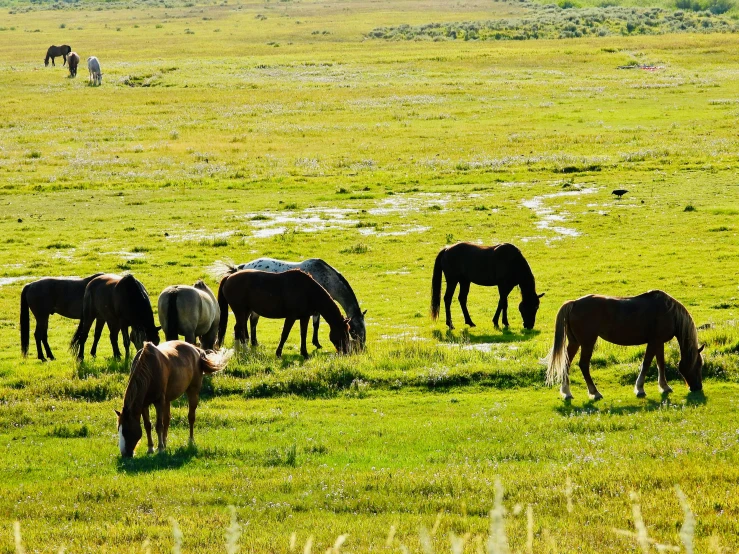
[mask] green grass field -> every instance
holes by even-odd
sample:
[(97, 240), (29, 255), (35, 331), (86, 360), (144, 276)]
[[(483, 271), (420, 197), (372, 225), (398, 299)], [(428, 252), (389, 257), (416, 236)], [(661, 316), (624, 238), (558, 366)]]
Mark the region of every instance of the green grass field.
[[(173, 549), (172, 518), (180, 525), (183, 552), (222, 552), (233, 505), (241, 524), (241, 552), (301, 552), (311, 536), (313, 552), (324, 552), (345, 533), (344, 552), (448, 551), (459, 536), (467, 553), (485, 550), (498, 480), (505, 489), (506, 530), (512, 552), (638, 552), (639, 543), (615, 530), (635, 530), (631, 493), (635, 492), (650, 538), (678, 547), (684, 514), (674, 488), (678, 484), (695, 516), (695, 552), (736, 552), (739, 547), (739, 295), (738, 270), (739, 36), (729, 33), (643, 35), (559, 40), (386, 40), (367, 37), (376, 27), (526, 18), (530, 4), (480, 1), (292, 1), (163, 6), (94, 4), (48, 10), (37, 4), (14, 3), (0, 11), (0, 443), (0, 552), (14, 552), (13, 523), (18, 520), (27, 552), (165, 552)], [(97, 358), (77, 367), (66, 349), (76, 324), (53, 316), (49, 340), (58, 360), (45, 364), (20, 357), (18, 313), (21, 286), (37, 277), (130, 271), (148, 287), (153, 305), (164, 286), (203, 279), (215, 289), (207, 267), (218, 259), (248, 261), (262, 255), (293, 260), (319, 256), (343, 272), (367, 313), (368, 347), (364, 354), (341, 358), (326, 350), (303, 361), (294, 329), (282, 360), (274, 358), (281, 322), (261, 319), (259, 349), (241, 353), (225, 372), (206, 381), (195, 427), (196, 446), (188, 448), (186, 406), (176, 403), (168, 453), (122, 461), (118, 455), (114, 410), (121, 407), (129, 366), (113, 361), (105, 330)], [(667, 353), (672, 396), (659, 395), (653, 366), (642, 400), (631, 392), (644, 349), (598, 344), (592, 375), (606, 399), (593, 404), (575, 366), (571, 405), (544, 385), (544, 359), (552, 343), (554, 315), (563, 301), (591, 293), (630, 295), (659, 287), (690, 309), (705, 348), (704, 395), (689, 395), (676, 371), (679, 351), (674, 340)], [(530, 263), (544, 296), (534, 332), (522, 330), (518, 290), (510, 297), (509, 331), (492, 327), (498, 290), (473, 287), (468, 304), (477, 328), (465, 329), (458, 303), (453, 305), (454, 333), (428, 318), (432, 264), (441, 246), (459, 241), (518, 244)], [(77, 79), (68, 79), (66, 68), (42, 66), (49, 44), (70, 44), (83, 60)], [(97, 55), (104, 73), (102, 87), (88, 87), (85, 59)], [(527, 548), (528, 506), (533, 510), (533, 548)], [(658, 71), (616, 68), (632, 64), (658, 65)], [(617, 187), (631, 191), (620, 201), (609, 193)]]

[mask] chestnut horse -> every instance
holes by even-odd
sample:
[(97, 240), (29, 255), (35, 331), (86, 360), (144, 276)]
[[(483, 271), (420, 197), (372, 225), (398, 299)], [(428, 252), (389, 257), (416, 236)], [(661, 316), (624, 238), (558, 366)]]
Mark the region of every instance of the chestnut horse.
[(434, 266), (432, 281), (431, 315), (433, 320), (438, 319), (441, 293), (441, 278), (443, 273), (447, 284), (444, 298), (446, 314), (446, 323), (449, 329), (454, 329), (451, 317), (451, 304), (457, 284), (460, 284), (459, 302), (467, 325), (474, 327), (467, 308), (467, 299), (471, 283), (483, 286), (498, 286), (500, 300), (492, 321), (497, 329), (501, 312), (504, 326), (508, 327), (507, 311), (509, 294), (516, 286), (520, 287), (522, 298), (519, 308), (525, 329), (533, 329), (540, 300), (544, 293), (537, 295), (534, 276), (528, 263), (518, 248), (511, 244), (505, 243), (490, 247), (463, 242), (442, 249), (437, 256)]
[(70, 52), (67, 57), (69, 73), (71, 78), (76, 77), (77, 73), (78, 66), (80, 61), (80, 58), (78, 54), (74, 52)]
[[(283, 347), (296, 320), (300, 320), (301, 342), (301, 356), (308, 358), (306, 339), (309, 320), (313, 314), (319, 313), (330, 326), (329, 338), (339, 353), (348, 353), (350, 349), (349, 325), (329, 293), (309, 275), (301, 270), (296, 269), (279, 273), (275, 273), (252, 270), (243, 270), (224, 276), (221, 280), (218, 293), (218, 299), (221, 313), (219, 329), (219, 345), (224, 343), (227, 326), (229, 305), (233, 311), (236, 319), (235, 329), (235, 339), (237, 343), (244, 343), (248, 339), (247, 322), (252, 312), (263, 317), (285, 320), (280, 342), (276, 352), (277, 357), (281, 356)], [(252, 345), (255, 345), (255, 338), (252, 334)]]
[[(122, 332), (124, 347), (128, 358), (131, 339), (139, 350), (143, 344), (144, 339), (159, 344), (159, 327), (155, 327), (153, 313), (145, 286), (129, 274), (122, 277), (116, 275), (104, 274), (91, 280), (85, 289), (82, 318), (69, 346), (81, 362), (84, 356), (84, 346), (93, 322), (96, 322), (91, 355), (95, 357), (97, 345), (103, 328), (107, 322), (114, 355), (117, 359), (121, 357), (118, 345), (118, 332)], [(133, 328), (130, 337), (128, 327)]]
[(38, 358), (42, 362), (46, 361), (42, 349), (43, 344), (49, 359), (54, 360), (53, 354), (48, 342), (48, 324), (50, 316), (56, 313), (64, 317), (78, 320), (82, 318), (83, 300), (86, 286), (93, 279), (103, 274), (97, 273), (86, 278), (55, 278), (49, 277), (40, 279), (24, 286), (21, 295), (21, 305), (20, 322), (22, 355), (26, 358), (29, 345), (30, 326), (29, 308), (36, 320), (36, 327), (34, 333)]
[(702, 388), (702, 346), (698, 346), (697, 330), (689, 312), (681, 303), (662, 291), (654, 290), (634, 297), (611, 297), (592, 295), (564, 303), (556, 317), (554, 345), (548, 359), (547, 384), (561, 383), (560, 393), (566, 399), (572, 399), (569, 384), (569, 365), (581, 346), (579, 364), (591, 398), (596, 400), (603, 397), (592, 382), (589, 368), (594, 346), (599, 337), (609, 342), (622, 346), (647, 345), (646, 351), (635, 386), (636, 397), (645, 397), (644, 386), (645, 378), (652, 361), (656, 357), (658, 369), (658, 382), (661, 393), (673, 392), (666, 380), (664, 353), (664, 344), (676, 337), (682, 355), (677, 369), (691, 390), (699, 392)]
[(132, 457), (136, 446), (142, 436), (141, 423), (142, 415), (148, 439), (148, 453), (153, 453), (153, 444), (149, 414), (149, 408), (153, 403), (156, 411), (156, 430), (158, 437), (158, 448), (160, 452), (166, 448), (170, 418), (171, 402), (186, 393), (188, 397), (189, 410), (188, 417), (191, 443), (194, 439), (193, 434), (195, 415), (204, 374), (211, 374), (223, 369), (232, 355), (232, 351), (205, 351), (183, 341), (175, 340), (166, 342), (158, 346), (146, 341), (143, 347), (134, 358), (121, 412), (116, 411), (118, 419), (119, 449), (123, 457)]

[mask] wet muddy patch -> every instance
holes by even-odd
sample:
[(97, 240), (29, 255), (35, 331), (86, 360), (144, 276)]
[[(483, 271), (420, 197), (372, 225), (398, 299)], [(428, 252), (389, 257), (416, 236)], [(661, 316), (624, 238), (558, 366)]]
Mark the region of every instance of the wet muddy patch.
[[(528, 200), (521, 201), (521, 205), (531, 210), (540, 218), (535, 224), (536, 228), (543, 231), (549, 231), (555, 233), (555, 237), (549, 237), (541, 235), (521, 238), (524, 243), (533, 240), (543, 239), (548, 243), (553, 240), (559, 240), (565, 237), (577, 237), (582, 234), (577, 230), (563, 225), (568, 219), (569, 213), (565, 210), (561, 210), (559, 206), (555, 207), (548, 205), (550, 200), (555, 199), (574, 199), (584, 195), (596, 193), (598, 189), (594, 187), (581, 189), (560, 191), (553, 193), (536, 196)], [(576, 202), (569, 202), (567, 203), (573, 204)]]

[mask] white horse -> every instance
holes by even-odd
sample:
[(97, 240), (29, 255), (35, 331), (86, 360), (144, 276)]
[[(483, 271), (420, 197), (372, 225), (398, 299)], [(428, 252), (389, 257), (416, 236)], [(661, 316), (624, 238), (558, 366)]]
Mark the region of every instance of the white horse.
[[(366, 340), (366, 331), (364, 317), (366, 310), (362, 313), (355, 294), (348, 282), (338, 271), (322, 260), (314, 258), (299, 262), (289, 262), (268, 258), (260, 258), (250, 262), (238, 265), (228, 262), (219, 261), (214, 263), (212, 267), (212, 275), (219, 279), (226, 275), (245, 269), (251, 269), (275, 273), (280, 273), (293, 269), (300, 269), (308, 274), (327, 291), (336, 302), (341, 305), (349, 319), (350, 333), (352, 339), (359, 342), (360, 347), (364, 348)], [(321, 348), (318, 338), (318, 333), (320, 322), (320, 316), (316, 313), (313, 317), (313, 327), (314, 331), (312, 342), (316, 348)], [(252, 313), (250, 323), (253, 339), (256, 343), (256, 328), (259, 316)]]
[(102, 75), (100, 65), (98, 59), (93, 56), (87, 59), (88, 68), (89, 72), (89, 81), (94, 85), (101, 85), (102, 81)]
[(176, 285), (165, 288), (158, 298), (158, 312), (161, 325), (167, 340), (177, 340), (179, 335), (183, 335), (188, 343), (195, 344), (196, 337), (200, 338), (201, 347), (206, 350), (210, 350), (214, 348), (217, 337), (220, 314), (220, 309), (214, 294), (203, 281), (199, 280), (192, 287), (185, 285)]

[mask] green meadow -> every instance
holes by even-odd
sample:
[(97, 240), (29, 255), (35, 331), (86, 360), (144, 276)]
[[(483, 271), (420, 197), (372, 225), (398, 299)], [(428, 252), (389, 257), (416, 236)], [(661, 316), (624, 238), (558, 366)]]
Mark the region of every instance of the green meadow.
[[(739, 547), (739, 258), (739, 135), (739, 34), (714, 31), (734, 25), (735, 7), (723, 15), (656, 4), (668, 15), (640, 28), (612, 21), (607, 35), (533, 41), (424, 35), (429, 24), (493, 29), (503, 19), (514, 29), (547, 11), (552, 30), (576, 33), (588, 26), (583, 10), (546, 8), (527, 2), (407, 0), (225, 1), (215, 4), (5, 2), (0, 10), (0, 449), (0, 552), (216, 552), (239, 545), (242, 552), (559, 552), (612, 553), (648, 551), (667, 545), (689, 552), (735, 553)], [(205, 380), (192, 446), (187, 445), (186, 403), (176, 402), (167, 453), (119, 458), (114, 410), (121, 407), (130, 365), (113, 359), (106, 329), (96, 358), (77, 366), (67, 348), (76, 322), (52, 316), (49, 341), (58, 360), (44, 364), (20, 354), (18, 317), (22, 285), (40, 277), (130, 271), (147, 286), (153, 305), (164, 286), (203, 279), (215, 290), (209, 267), (217, 260), (249, 261), (264, 255), (288, 260), (322, 257), (346, 276), (367, 314), (367, 350), (342, 357), (325, 348), (302, 360), (295, 327), (281, 360), (274, 357), (282, 321), (260, 320), (260, 347), (240, 352), (224, 372)], [(644, 350), (599, 343), (592, 361), (594, 379), (605, 399), (591, 403), (577, 365), (571, 371), (574, 400), (566, 405), (543, 381), (555, 315), (562, 302), (588, 294), (633, 295), (652, 289), (665, 290), (690, 309), (705, 347), (704, 394), (689, 394), (676, 370), (680, 351), (673, 340), (666, 353), (673, 395), (659, 395), (654, 365), (646, 384), (647, 399), (636, 399), (632, 390)], [(472, 286), (468, 307), (477, 327), (467, 329), (455, 298), (453, 332), (429, 318), (431, 269), (441, 247), (463, 240), (484, 244), (511, 242), (522, 248), (544, 295), (534, 331), (523, 331), (516, 289), (510, 297), (509, 330), (492, 327), (498, 290)], [(62, 65), (43, 67), (44, 53), (50, 44), (70, 44), (83, 60), (74, 80)], [(102, 63), (103, 86), (88, 87), (86, 59), (94, 54)], [(493, 537), (503, 529), (509, 549), (488, 541), (493, 507)], [(635, 534), (643, 523), (649, 539), (640, 546)], [(684, 30), (674, 26), (676, 16), (693, 20)], [(22, 543), (14, 543), (15, 521), (20, 523)], [(621, 188), (629, 191), (620, 201), (610, 191)], [(674, 486), (685, 494), (688, 517)], [(241, 535), (231, 527), (232, 505)], [(325, 322), (320, 341), (330, 346)]]

